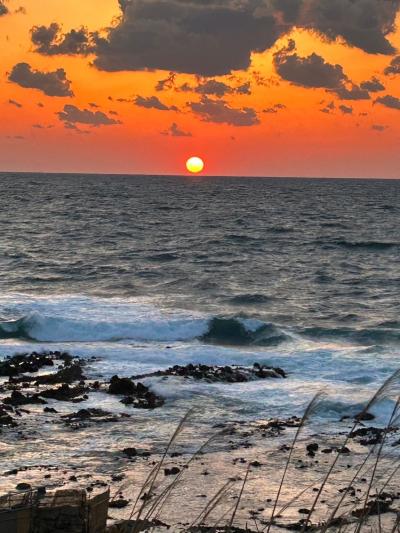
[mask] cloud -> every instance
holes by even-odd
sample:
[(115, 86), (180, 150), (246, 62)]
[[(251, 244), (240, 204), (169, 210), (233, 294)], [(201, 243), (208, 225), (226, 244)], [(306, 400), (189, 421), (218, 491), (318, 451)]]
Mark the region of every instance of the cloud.
[(174, 87), (175, 83), (176, 75), (174, 72), (170, 72), (167, 78), (158, 81), (155, 88), (158, 91), (162, 91), (166, 89), (170, 89)]
[(7, 7), (2, 0), (0, 0), (0, 16), (3, 16), (9, 13), (9, 11)]
[(379, 79), (375, 77), (374, 76), (371, 80), (365, 81), (360, 84), (360, 88), (369, 92), (377, 92), (385, 90), (385, 86), (381, 83)]
[(368, 91), (364, 89), (350, 81), (341, 85), (341, 86), (334, 90), (334, 91), (339, 98), (343, 100), (369, 100), (370, 96)]
[(138, 106), (150, 109), (156, 109), (164, 111), (170, 111), (168, 110), (177, 111), (179, 109), (175, 106), (168, 106), (161, 102), (158, 97), (154, 96), (146, 97), (138, 96), (134, 99), (134, 103)]
[(353, 112), (353, 108), (351, 106), (347, 106), (342, 104), (342, 105), (339, 106), (340, 111), (344, 114), (352, 114)]
[(200, 84), (194, 89), (197, 93), (205, 95), (212, 95), (220, 98), (224, 96), (233, 92), (233, 90), (230, 86), (225, 83), (211, 79)]
[(347, 44), (357, 47), (370, 54), (392, 54), (396, 51), (387, 37), (395, 28), (396, 16), (400, 6), (400, 0), (303, 0), (303, 7), (297, 24), (315, 30), (332, 40), (344, 39)]
[(400, 56), (396, 56), (391, 62), (389, 66), (385, 68), (384, 73), (386, 75), (395, 75), (400, 74)]
[(254, 109), (246, 107), (240, 109), (231, 107), (223, 100), (215, 100), (211, 99), (204, 95), (200, 101), (201, 102), (191, 102), (188, 104), (192, 111), (201, 118), (204, 122), (225, 123), (234, 126), (251, 126), (259, 124), (259, 120), (257, 114)]
[(382, 132), (388, 128), (388, 126), (386, 126), (378, 124), (373, 124), (371, 127), (371, 129), (376, 130), (374, 131)]
[(395, 97), (391, 95), (386, 95), (376, 99), (374, 103), (378, 103), (392, 109), (400, 110), (400, 98)]
[(173, 123), (168, 129), (160, 133), (163, 135), (177, 137), (190, 137), (193, 135), (189, 132), (186, 132), (180, 129), (176, 123)]
[(22, 108), (23, 106), (23, 105), (16, 101), (12, 99), (9, 99), (8, 102), (11, 105), (13, 105), (18, 108)]
[(262, 0), (196, 0), (120, 0), (122, 15), (117, 25), (109, 29), (107, 37), (95, 36), (97, 58), (93, 62), (99, 69), (110, 71), (155, 69), (211, 76), (227, 74), (234, 70), (246, 69), (250, 64), (251, 52), (263, 51), (274, 45), (277, 39), (286, 31), (286, 27), (278, 22), (273, 9)]
[(86, 28), (82, 27), (77, 30), (74, 29), (67, 33), (61, 34), (61, 25), (53, 23), (49, 26), (34, 26), (31, 30), (31, 38), (32, 42), (35, 46), (35, 51), (44, 55), (87, 55), (93, 51), (93, 46), (90, 34)]
[(109, 117), (103, 111), (91, 111), (87, 109), (80, 109), (73, 105), (65, 105), (63, 111), (57, 113), (60, 120), (64, 122), (67, 129), (74, 129), (75, 124), (82, 124), (89, 125), (93, 127), (121, 124), (121, 122)]
[(27, 88), (32, 88), (37, 89), (49, 96), (59, 96), (61, 97), (74, 96), (71, 88), (71, 82), (66, 77), (65, 71), (61, 68), (51, 72), (43, 72), (36, 70), (32, 70), (30, 65), (27, 63), (18, 63), (13, 68), (9, 76), (9, 80), (16, 83), (22, 87)]
[[(273, 58), (273, 62), (277, 72), (283, 79), (297, 85), (307, 88), (321, 88), (334, 93), (342, 100), (361, 100), (370, 98), (368, 91), (360, 87), (352, 82), (345, 73), (342, 66), (338, 64), (333, 65), (327, 62), (320, 56), (314, 53), (306, 57), (299, 56), (296, 52), (296, 43), (291, 39), (287, 46), (274, 54)], [(329, 110), (323, 110), (323, 112), (329, 112)]]
[(269, 114), (274, 114), (278, 113), (279, 110), (282, 110), (286, 108), (286, 107), (284, 104), (278, 103), (276, 104), (275, 104), (271, 107), (264, 109), (263, 112)]

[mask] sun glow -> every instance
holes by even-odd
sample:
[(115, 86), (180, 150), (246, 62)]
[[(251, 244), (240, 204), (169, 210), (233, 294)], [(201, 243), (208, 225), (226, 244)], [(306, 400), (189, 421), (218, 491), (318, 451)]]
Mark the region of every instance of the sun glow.
[(189, 172), (194, 173), (200, 173), (204, 168), (204, 163), (202, 159), (196, 156), (188, 159), (186, 163), (186, 167)]

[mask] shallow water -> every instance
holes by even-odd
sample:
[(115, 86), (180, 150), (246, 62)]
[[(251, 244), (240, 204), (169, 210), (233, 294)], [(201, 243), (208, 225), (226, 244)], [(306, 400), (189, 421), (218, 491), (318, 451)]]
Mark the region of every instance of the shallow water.
[[(66, 349), (76, 355), (101, 357), (86, 371), (90, 378), (137, 374), (183, 363), (252, 364), (256, 361), (285, 368), (289, 379), (233, 385), (217, 385), (150, 378), (147, 383), (167, 398), (167, 406), (153, 413), (134, 413), (143, 433), (161, 441), (188, 406), (197, 405), (199, 431), (217, 419), (253, 419), (300, 414), (313, 394), (322, 389), (329, 395), (318, 412), (318, 418), (335, 421), (345, 414), (355, 413), (390, 373), (400, 367), (400, 269), (400, 181), (152, 177), (148, 176), (39, 175), (1, 174), (2, 190), (0, 201), (0, 355), (39, 349)], [(375, 407), (378, 415), (388, 414), (393, 402), (385, 400)], [(104, 396), (93, 401), (107, 408), (119, 409)]]

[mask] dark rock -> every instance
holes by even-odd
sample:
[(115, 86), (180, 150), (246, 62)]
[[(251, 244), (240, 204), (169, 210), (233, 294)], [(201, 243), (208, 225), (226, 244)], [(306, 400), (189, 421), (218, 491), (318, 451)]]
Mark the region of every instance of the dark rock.
[(70, 384), (76, 381), (80, 381), (85, 378), (82, 371), (82, 368), (79, 362), (74, 362), (74, 363), (60, 370), (54, 374), (50, 374), (39, 376), (35, 378), (35, 382), (40, 385), (45, 384), (51, 384), (66, 383)]
[(358, 439), (358, 442), (362, 445), (374, 445), (382, 442), (383, 436), (385, 432), (385, 429), (378, 428), (374, 427), (366, 427), (364, 428), (360, 428), (353, 431), (350, 435), (351, 438)]
[(44, 366), (54, 366), (53, 356), (49, 353), (43, 353), (41, 354), (34, 352), (30, 354), (21, 354), (8, 357), (3, 361), (0, 362), (0, 376), (9, 377), (17, 376), (24, 373), (36, 372)]
[(311, 443), (306, 446), (306, 449), (309, 456), (314, 457), (316, 452), (319, 450), (319, 445), (316, 443)]
[(25, 483), (24, 482), (17, 484), (15, 488), (19, 491), (24, 491), (31, 490), (32, 487), (31, 486), (29, 483)]
[(305, 508), (302, 508), (297, 511), (302, 514), (307, 514), (308, 516), (311, 512), (310, 510)]
[(136, 448), (129, 447), (131, 448), (126, 448), (121, 451), (126, 455), (131, 458), (131, 457), (135, 457), (139, 454), (138, 453)]
[(175, 475), (179, 474), (180, 470), (178, 467), (172, 467), (170, 468), (165, 468), (164, 471), (165, 476), (174, 475)]
[(54, 414), (58, 413), (56, 409), (50, 407), (46, 407), (42, 410), (46, 413), (54, 413)]
[(40, 393), (40, 397), (41, 396), (45, 398), (54, 399), (58, 401), (70, 401), (75, 398), (79, 396), (86, 391), (86, 388), (79, 386), (75, 387), (71, 387), (67, 384), (64, 384), (58, 387), (52, 389), (48, 389)]
[(115, 374), (110, 381), (110, 385), (108, 391), (110, 394), (125, 395), (134, 395), (136, 392), (136, 385), (131, 379), (127, 378), (120, 378)]
[(361, 421), (371, 421), (375, 419), (375, 415), (372, 414), (368, 412), (362, 412), (355, 416), (355, 418), (356, 420)]
[(122, 498), (118, 499), (109, 501), (109, 508), (114, 508), (118, 509), (127, 507), (129, 503), (129, 500), (126, 500)]
[(0, 405), (0, 427), (3, 426), (15, 427), (18, 425), (9, 413), (4, 407)]
[(165, 370), (133, 377), (132, 379), (142, 379), (146, 377), (172, 376), (176, 376), (198, 380), (204, 380), (210, 382), (239, 383), (260, 379), (277, 378), (286, 378), (286, 373), (280, 368), (274, 368), (268, 367), (255, 363), (253, 367), (227, 366), (211, 366), (200, 364), (189, 364), (185, 366), (176, 365)]
[(11, 395), (11, 396), (4, 399), (3, 402), (10, 405), (17, 406), (31, 404), (46, 404), (46, 401), (41, 398), (37, 394), (29, 396), (26, 396), (20, 392), (16, 390), (14, 390)]

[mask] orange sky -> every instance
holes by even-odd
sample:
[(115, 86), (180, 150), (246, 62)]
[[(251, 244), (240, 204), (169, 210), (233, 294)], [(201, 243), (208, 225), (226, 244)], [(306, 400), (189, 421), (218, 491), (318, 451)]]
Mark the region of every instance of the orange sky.
[[(164, 70), (107, 72), (91, 66), (95, 56), (42, 55), (35, 51), (29, 33), (33, 26), (60, 23), (64, 32), (85, 26), (91, 31), (103, 30), (121, 14), (117, 0), (10, 0), (5, 3), (10, 13), (0, 17), (1, 60), (0, 97), (0, 171), (17, 171), (182, 174), (187, 156), (200, 155), (206, 162), (205, 174), (214, 175), (365, 177), (400, 178), (400, 110), (373, 103), (378, 96), (390, 95), (400, 99), (400, 75), (388, 76), (382, 73), (394, 56), (371, 54), (342, 42), (329, 42), (305, 29), (294, 28), (263, 53), (253, 53), (249, 69), (211, 78), (235, 88), (249, 81), (251, 94), (230, 93), (219, 99), (211, 94), (208, 98), (235, 109), (253, 109), (260, 124), (240, 126), (203, 120), (188, 107), (188, 102), (200, 102), (201, 95), (193, 91), (183, 92), (175, 89), (186, 83), (193, 88), (207, 80), (190, 74), (177, 73), (174, 87), (159, 92), (155, 88), (157, 82), (167, 77), (170, 72)], [(291, 37), (296, 43), (296, 53), (303, 58), (315, 53), (332, 65), (340, 64), (350, 80), (356, 85), (375, 76), (384, 84), (385, 90), (372, 94), (370, 100), (342, 101), (324, 88), (308, 88), (293, 84), (279, 76), (273, 63), (274, 54), (286, 46)], [(48, 96), (37, 88), (25, 88), (7, 78), (17, 63), (28, 63), (34, 71), (51, 72), (63, 67), (74, 93), (73, 97)], [(68, 129), (58, 115), (66, 105), (72, 105), (82, 110), (99, 111), (121, 123), (96, 127), (75, 123), (76, 129)], [(155, 96), (168, 107), (175, 106), (178, 110), (163, 110), (140, 107), (133, 102), (137, 96), (146, 97)], [(393, 47), (400, 48), (400, 30), (387, 36)], [(191, 135), (177, 136), (164, 134), (174, 123), (176, 130)], [(277, 104), (286, 106), (274, 113), (262, 112)], [(335, 107), (329, 114), (320, 110), (333, 101)], [(340, 104), (353, 109), (345, 114), (339, 108)], [(22, 5), (26, 12), (17, 10)]]

